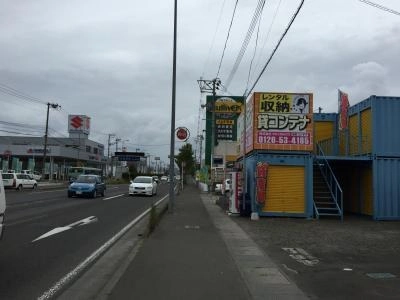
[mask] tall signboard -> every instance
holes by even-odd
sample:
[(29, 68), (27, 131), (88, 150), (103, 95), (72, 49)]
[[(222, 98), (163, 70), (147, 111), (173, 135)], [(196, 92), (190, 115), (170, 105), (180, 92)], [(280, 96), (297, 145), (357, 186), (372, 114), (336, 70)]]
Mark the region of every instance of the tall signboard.
[[(235, 142), (238, 140), (237, 131), (237, 120), (243, 108), (243, 102), (244, 100), (242, 96), (214, 96), (207, 96), (206, 101), (206, 129), (205, 162), (206, 165), (211, 165), (211, 147), (212, 135), (215, 139), (215, 146), (217, 146), (219, 142)], [(214, 127), (214, 135), (211, 133)], [(213, 104), (213, 100), (215, 100), (214, 106)]]
[[(246, 128), (246, 153), (253, 150), (303, 151), (313, 151), (313, 93), (285, 93), (255, 92), (247, 103)], [(243, 155), (243, 146), (239, 145), (240, 155)]]
[(85, 115), (69, 115), (68, 118), (68, 131), (70, 135), (73, 134), (80, 134), (89, 135), (90, 131), (90, 117), (89, 117)]

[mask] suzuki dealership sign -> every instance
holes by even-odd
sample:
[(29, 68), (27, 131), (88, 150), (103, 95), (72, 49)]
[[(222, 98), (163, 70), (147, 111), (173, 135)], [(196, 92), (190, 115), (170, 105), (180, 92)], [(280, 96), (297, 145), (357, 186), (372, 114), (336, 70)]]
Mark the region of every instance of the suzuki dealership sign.
[(69, 115), (68, 118), (68, 129), (69, 133), (79, 133), (89, 135), (90, 131), (90, 117), (89, 117), (85, 115)]

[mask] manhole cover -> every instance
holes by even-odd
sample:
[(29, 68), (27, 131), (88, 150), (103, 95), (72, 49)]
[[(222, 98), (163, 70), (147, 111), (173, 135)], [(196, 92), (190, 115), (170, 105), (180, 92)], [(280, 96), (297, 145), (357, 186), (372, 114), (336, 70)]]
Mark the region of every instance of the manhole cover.
[(389, 273), (367, 273), (366, 275), (371, 278), (376, 279), (384, 279), (395, 278), (396, 276), (396, 275)]

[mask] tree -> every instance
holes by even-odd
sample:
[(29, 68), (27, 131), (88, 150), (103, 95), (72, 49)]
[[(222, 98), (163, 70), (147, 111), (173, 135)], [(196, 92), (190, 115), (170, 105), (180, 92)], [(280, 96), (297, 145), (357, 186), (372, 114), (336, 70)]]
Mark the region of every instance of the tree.
[(187, 174), (194, 175), (195, 169), (195, 161), (192, 146), (190, 143), (185, 143), (179, 150), (179, 154), (175, 156), (175, 160), (179, 167), (181, 174), (182, 172), (182, 162), (184, 165), (184, 170), (185, 174)]

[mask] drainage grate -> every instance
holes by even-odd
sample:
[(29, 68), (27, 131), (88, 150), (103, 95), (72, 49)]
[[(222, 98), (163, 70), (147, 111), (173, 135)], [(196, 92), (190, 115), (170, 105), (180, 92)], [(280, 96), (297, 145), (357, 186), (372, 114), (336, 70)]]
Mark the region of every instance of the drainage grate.
[(385, 279), (396, 278), (396, 275), (389, 273), (367, 273), (366, 275), (371, 278), (376, 279)]

